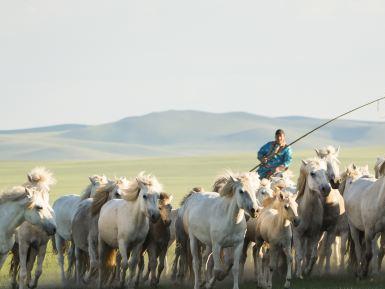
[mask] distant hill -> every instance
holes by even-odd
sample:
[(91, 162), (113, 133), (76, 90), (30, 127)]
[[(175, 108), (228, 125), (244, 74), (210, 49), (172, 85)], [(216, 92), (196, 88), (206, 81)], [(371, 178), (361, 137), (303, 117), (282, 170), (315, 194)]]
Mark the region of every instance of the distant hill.
[[(198, 111), (170, 111), (150, 113), (142, 116), (128, 117), (115, 122), (92, 126), (77, 124), (73, 125), (69, 124), (9, 131), (0, 131), (0, 160), (35, 160), (94, 159), (106, 159), (151, 156), (180, 156), (219, 153), (256, 150), (260, 145), (273, 138), (274, 131), (278, 128), (283, 128), (286, 132), (289, 141), (296, 138), (325, 121), (320, 119), (296, 116), (272, 118), (243, 112), (213, 113)], [(344, 120), (339, 120), (314, 133), (296, 145), (296, 147), (314, 147), (329, 144), (345, 146), (372, 146), (385, 145), (385, 123)]]

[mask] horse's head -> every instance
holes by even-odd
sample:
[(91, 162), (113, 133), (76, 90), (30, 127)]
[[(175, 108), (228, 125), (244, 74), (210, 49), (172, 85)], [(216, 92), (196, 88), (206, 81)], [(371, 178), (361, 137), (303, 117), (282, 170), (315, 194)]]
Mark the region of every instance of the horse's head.
[(294, 226), (298, 226), (300, 222), (300, 219), (298, 215), (298, 205), (293, 196), (289, 193), (283, 191), (279, 191), (281, 192), (278, 192), (276, 197), (279, 203), (279, 209), (285, 220), (289, 220)]
[(340, 168), (339, 170), (340, 161), (338, 160), (339, 150), (340, 152), (340, 148), (339, 146), (336, 150), (333, 146), (327, 146), (326, 148), (316, 149), (315, 150), (316, 153), (319, 158), (325, 160), (327, 165), (327, 175), (331, 185), (334, 189), (338, 189), (340, 180)]
[(262, 179), (259, 187), (257, 190), (256, 195), (257, 202), (260, 204), (262, 204), (265, 199), (273, 197), (273, 189), (271, 189), (271, 182), (267, 179)]
[(327, 165), (325, 160), (321, 159), (313, 159), (311, 160), (302, 160), (301, 173), (306, 173), (306, 181), (311, 191), (318, 193), (324, 197), (328, 196), (331, 190), (331, 188), (327, 174)]
[(56, 225), (55, 221), (54, 212), (52, 208), (49, 204), (47, 200), (43, 197), (42, 193), (34, 188), (29, 188), (25, 187), (25, 196), (23, 199), (22, 203), (25, 208), (24, 214), (25, 220), (31, 223), (40, 227), (45, 231), (46, 231), (48, 235), (52, 235), (56, 233)]
[(238, 174), (234, 175), (230, 173), (230, 177), (224, 187), (220, 190), (220, 194), (223, 196), (235, 197), (238, 207), (242, 209), (252, 217), (256, 217), (258, 212), (260, 208), (257, 201), (256, 196), (256, 192), (260, 184), (259, 176), (255, 173), (246, 173)]
[(140, 204), (141, 210), (154, 224), (160, 217), (160, 213), (158, 207), (158, 201), (160, 194), (162, 190), (162, 187), (155, 177), (150, 175), (146, 176), (142, 173), (136, 177), (136, 181), (138, 186), (139, 191), (138, 196)]
[(109, 180), (108, 179), (105, 175), (99, 176), (101, 175), (92, 175), (94, 176), (89, 176), (90, 183), (91, 188), (90, 193), (90, 197), (93, 197), (98, 189), (102, 186), (103, 186), (107, 184)]
[(161, 194), (160, 192), (159, 203), (159, 207), (160, 217), (164, 224), (164, 225), (169, 226), (171, 223), (171, 215), (172, 207), (171, 202), (173, 198), (173, 197), (164, 192), (162, 192)]

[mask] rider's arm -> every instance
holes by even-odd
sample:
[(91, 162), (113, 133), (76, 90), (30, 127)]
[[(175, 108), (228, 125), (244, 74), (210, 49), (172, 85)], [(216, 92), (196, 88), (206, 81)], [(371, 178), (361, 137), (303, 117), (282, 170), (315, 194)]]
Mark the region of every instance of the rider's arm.
[(271, 144), (271, 142), (269, 142), (267, 143), (261, 147), (259, 151), (258, 152), (258, 160), (262, 162), (263, 162), (263, 158), (265, 158), (268, 154), (270, 150)]

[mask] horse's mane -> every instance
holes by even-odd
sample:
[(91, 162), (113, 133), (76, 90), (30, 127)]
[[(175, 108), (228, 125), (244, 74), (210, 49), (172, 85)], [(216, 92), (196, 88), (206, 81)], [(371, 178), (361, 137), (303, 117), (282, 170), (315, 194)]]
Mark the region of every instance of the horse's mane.
[(228, 180), (229, 176), (227, 175), (219, 175), (215, 180), (212, 189), (213, 192), (217, 192), (217, 194), (224, 185), (225, 185)]
[(229, 172), (226, 173), (229, 175), (227, 182), (225, 184), (219, 191), (220, 196), (227, 197), (232, 197), (234, 193), (234, 191), (239, 184), (241, 184), (248, 192), (253, 193), (257, 192), (260, 182), (258, 174), (254, 173), (255, 172), (237, 173), (233, 173), (229, 171)]
[[(15, 186), (11, 188), (2, 192), (0, 195), (0, 204), (5, 204), (3, 203), (9, 202), (18, 201), (26, 197), (28, 194), (26, 187), (22, 186)], [(28, 205), (28, 206), (32, 205), (33, 202), (32, 199)], [(34, 192), (34, 190), (31, 191)]]
[(140, 186), (141, 184), (146, 186), (150, 188), (150, 189), (154, 191), (161, 192), (162, 190), (162, 186), (158, 181), (155, 176), (149, 175), (145, 175), (144, 172), (140, 172), (136, 178), (129, 182), (128, 188), (124, 189), (124, 193), (122, 196), (123, 199), (127, 201), (135, 201), (137, 198), (139, 194), (140, 190)]
[(166, 206), (170, 204), (172, 199), (172, 196), (171, 196), (165, 192), (161, 192), (160, 195), (159, 202), (160, 206)]
[(27, 175), (28, 181), (22, 185), (25, 187), (30, 187), (35, 186), (49, 190), (50, 187), (56, 183), (56, 179), (53, 177), (53, 173), (47, 169), (43, 167), (34, 167)]
[(100, 212), (101, 208), (108, 200), (110, 192), (115, 189), (116, 185), (117, 185), (115, 181), (110, 181), (110, 182), (103, 186), (97, 189), (96, 193), (93, 197), (93, 199), (91, 207), (91, 214), (94, 215), (98, 214)]
[(101, 184), (108, 183), (108, 180), (106, 176), (105, 175), (99, 176), (101, 175), (94, 175), (89, 177), (91, 183), (86, 187), (80, 197), (82, 201), (83, 200), (86, 200), (84, 199), (90, 198), (93, 185), (94, 185), (91, 180), (100, 182)]
[(384, 169), (385, 171), (384, 165), (385, 161), (385, 157), (378, 157), (377, 159), (374, 167), (375, 173), (376, 178), (379, 178), (380, 176), (385, 174)]
[(198, 192), (204, 192), (204, 189), (201, 187), (194, 187), (191, 191), (184, 196), (180, 204), (181, 208), (189, 198), (190, 197), (194, 194)]

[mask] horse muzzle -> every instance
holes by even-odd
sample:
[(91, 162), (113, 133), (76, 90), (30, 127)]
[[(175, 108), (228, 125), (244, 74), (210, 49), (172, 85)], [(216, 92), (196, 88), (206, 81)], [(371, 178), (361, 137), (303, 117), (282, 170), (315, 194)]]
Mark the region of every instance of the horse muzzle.
[(331, 187), (330, 184), (326, 184), (328, 185), (322, 185), (320, 186), (320, 190), (323, 196), (326, 197), (328, 196), (331, 191)]
[(49, 224), (44, 224), (43, 226), (43, 230), (50, 236), (56, 234), (56, 225), (55, 225), (51, 223), (47, 223)]
[(160, 213), (150, 213), (149, 216), (149, 218), (152, 223), (156, 223), (159, 219), (160, 217)]
[(299, 217), (295, 217), (293, 221), (294, 228), (295, 227), (297, 227), (300, 223), (300, 218)]

